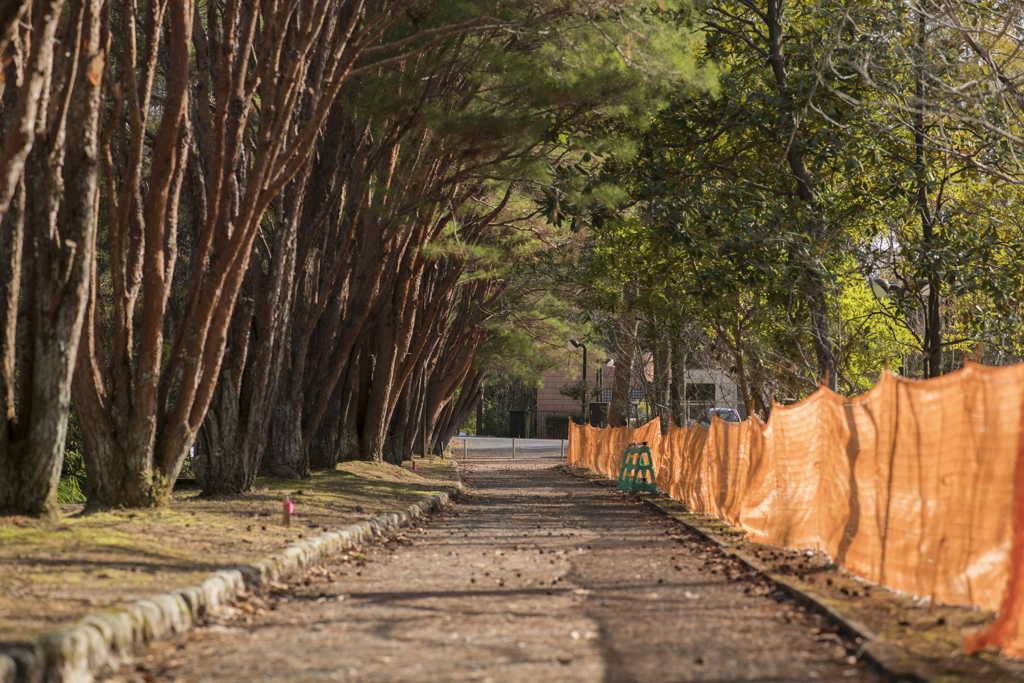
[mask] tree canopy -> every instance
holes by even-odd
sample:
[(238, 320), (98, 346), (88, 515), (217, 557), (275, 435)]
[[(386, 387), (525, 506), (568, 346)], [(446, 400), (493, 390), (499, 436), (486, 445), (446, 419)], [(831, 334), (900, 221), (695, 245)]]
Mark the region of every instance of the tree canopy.
[(390, 0), (370, 5), (322, 0), (289, 3), (73, 0), (59, 3), (9, 2), (0, 13), (3, 112), (0, 137), (0, 511), (54, 515), (69, 412), (73, 410), (91, 507), (162, 506), (186, 461), (208, 495), (248, 490), (259, 472), (297, 477), (350, 458), (398, 462), (422, 448), (441, 449), (471, 413), (489, 381), (535, 386), (560, 360), (565, 337), (576, 336), (618, 358), (610, 422), (616, 425), (632, 385), (640, 382), (663, 420), (682, 422), (687, 368), (717, 369), (736, 378), (746, 412), (767, 416), (773, 401), (797, 401), (823, 382), (850, 395), (869, 388), (886, 364), (911, 377), (936, 377), (975, 357), (991, 363), (1015, 363), (1022, 355), (1021, 113), (1020, 10), (1016, 5), (930, 0), (861, 3), (731, 0), (725, 2)]

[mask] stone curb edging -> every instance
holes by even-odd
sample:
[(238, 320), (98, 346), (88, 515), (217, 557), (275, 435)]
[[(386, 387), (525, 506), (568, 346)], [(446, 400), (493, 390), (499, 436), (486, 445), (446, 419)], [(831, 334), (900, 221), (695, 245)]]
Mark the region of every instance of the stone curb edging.
[[(757, 560), (731, 545), (724, 543), (703, 530), (672, 515), (659, 504), (659, 499), (674, 500), (659, 492), (658, 498), (640, 497), (646, 506), (682, 525), (746, 566), (751, 570), (770, 580), (782, 591), (797, 602), (818, 613), (836, 624), (846, 636), (861, 639), (862, 645), (856, 657), (865, 659), (876, 668), (901, 681), (909, 681), (913, 683), (938, 683), (938, 678), (930, 672), (928, 667), (917, 658), (885, 640), (859, 621), (843, 614), (823, 601), (821, 597), (798, 587), (781, 576), (769, 570)], [(605, 485), (601, 480), (594, 483)], [(616, 480), (608, 479), (612, 484)]]
[(25, 643), (0, 647), (0, 683), (92, 683), (96, 677), (108, 676), (121, 665), (131, 661), (137, 650), (148, 643), (163, 640), (192, 629), (204, 616), (219, 607), (230, 603), (248, 588), (267, 588), (272, 581), (279, 581), (306, 570), (335, 554), (385, 534), (447, 504), (462, 488), (457, 464), (452, 460), (456, 481), (454, 486), (416, 502), (399, 512), (382, 515), (344, 528), (291, 544), (279, 553), (249, 565), (234, 566), (215, 572), (202, 583), (126, 604), (117, 605), (101, 613), (88, 616), (72, 625)]
[(653, 499), (642, 499), (648, 507), (666, 516), (701, 536), (704, 540), (717, 547), (726, 555), (734, 558), (753, 571), (767, 578), (779, 589), (797, 602), (827, 618), (838, 626), (843, 633), (849, 637), (861, 639), (862, 644), (856, 656), (866, 660), (879, 669), (900, 680), (915, 683), (937, 683), (937, 681), (916, 658), (880, 637), (861, 622), (840, 612), (824, 602), (822, 598), (793, 584), (779, 574), (772, 572), (754, 558), (731, 545), (724, 543), (699, 528), (673, 516)]

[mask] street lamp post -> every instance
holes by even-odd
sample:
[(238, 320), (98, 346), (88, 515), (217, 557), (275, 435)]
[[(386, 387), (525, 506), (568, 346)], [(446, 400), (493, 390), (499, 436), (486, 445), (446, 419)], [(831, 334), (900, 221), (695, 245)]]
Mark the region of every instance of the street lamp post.
[(599, 402), (604, 404), (604, 412), (602, 422), (604, 426), (609, 426), (608, 418), (609, 416), (609, 408), (608, 401), (605, 400), (604, 395), (605, 388), (603, 382), (603, 372), (605, 368), (612, 368), (615, 366), (614, 359), (610, 358), (606, 358), (600, 365), (598, 371), (598, 377), (597, 384), (600, 391)]
[[(580, 348), (583, 348), (583, 355), (582, 378), (585, 387), (587, 368), (587, 350), (586, 345), (580, 342), (576, 339), (569, 339), (565, 347), (570, 351), (574, 351)], [(589, 395), (586, 394), (583, 407), (584, 413), (584, 423), (588, 424), (588, 411)]]
[[(583, 353), (582, 379), (586, 387), (587, 369), (587, 350), (586, 345), (576, 339), (569, 339), (565, 347), (570, 351), (575, 351), (582, 348)], [(613, 358), (608, 358), (601, 362), (601, 367), (598, 371), (598, 383), (603, 389), (602, 378), (602, 371), (604, 367), (614, 367), (615, 364)], [(589, 392), (585, 395), (584, 406), (584, 420), (588, 423), (589, 401), (590, 397)]]
[(612, 368), (615, 364), (613, 358), (606, 358), (601, 363), (598, 369), (597, 385), (599, 389), (604, 390), (603, 377), (603, 372), (604, 368)]
[(603, 389), (603, 368), (611, 368), (615, 366), (614, 359), (610, 358), (606, 358), (601, 364), (601, 366), (598, 371), (598, 383), (599, 387)]
[(569, 339), (565, 347), (570, 351), (575, 351), (581, 347), (583, 350), (583, 356), (582, 377), (583, 381), (586, 381), (587, 365), (587, 350), (586, 345), (580, 342), (576, 339)]

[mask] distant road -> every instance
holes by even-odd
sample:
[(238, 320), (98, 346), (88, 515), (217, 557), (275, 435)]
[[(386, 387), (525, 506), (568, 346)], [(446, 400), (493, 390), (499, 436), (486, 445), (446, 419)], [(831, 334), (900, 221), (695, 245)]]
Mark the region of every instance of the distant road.
[[(497, 458), (502, 457), (512, 458), (513, 442), (511, 438), (483, 437), (453, 437), (451, 444), (454, 455), (457, 459), (467, 457), (471, 459), (475, 457)], [(568, 442), (555, 439), (517, 439), (515, 441), (516, 457), (526, 459), (557, 460), (561, 458), (561, 452), (563, 447), (567, 450)], [(463, 440), (467, 442), (468, 448), (465, 457), (462, 445)]]

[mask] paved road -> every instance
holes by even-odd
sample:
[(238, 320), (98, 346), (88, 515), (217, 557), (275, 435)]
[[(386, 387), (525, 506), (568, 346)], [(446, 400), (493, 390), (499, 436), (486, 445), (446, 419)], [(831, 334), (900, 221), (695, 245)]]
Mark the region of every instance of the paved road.
[(208, 626), (156, 647), (139, 659), (138, 668), (117, 674), (118, 681), (377, 681), (581, 682), (878, 680), (874, 673), (851, 661), (857, 645), (843, 642), (819, 620), (778, 597), (673, 522), (608, 489), (552, 470), (550, 460), (464, 463), (463, 476), (467, 491), (457, 504), (386, 543), (333, 563), (301, 585), (265, 598), (253, 597)]
[[(511, 459), (513, 455), (513, 439), (496, 437), (454, 437), (452, 441), (452, 449), (456, 457), (464, 459), (495, 458), (502, 458)], [(539, 460), (549, 460), (553, 463), (562, 458), (567, 448), (567, 441), (555, 439), (515, 439), (515, 450), (517, 459), (524, 458)], [(462, 448), (465, 441), (466, 449)]]

